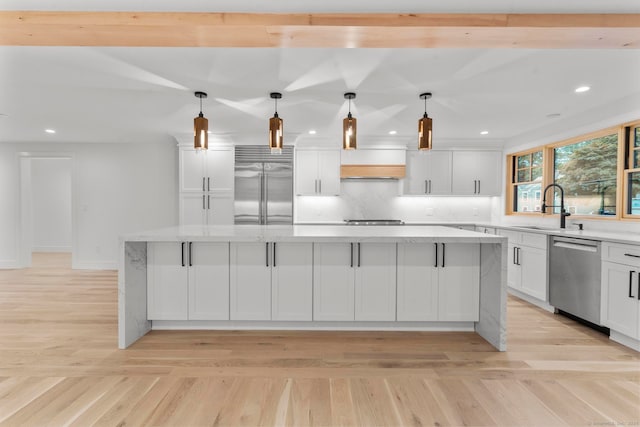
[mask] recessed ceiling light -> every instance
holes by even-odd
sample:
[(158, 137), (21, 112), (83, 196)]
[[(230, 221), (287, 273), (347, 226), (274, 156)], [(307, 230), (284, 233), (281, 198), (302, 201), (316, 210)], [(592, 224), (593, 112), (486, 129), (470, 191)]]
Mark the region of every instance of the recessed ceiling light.
[(393, 130), (389, 131), (390, 136), (391, 135), (394, 135), (398, 133), (396, 132), (398, 131)]
[(55, 130), (51, 129), (45, 129), (45, 132), (51, 134), (55, 134), (56, 132)]
[(485, 135), (489, 134), (489, 131), (483, 130), (485, 131), (481, 131), (480, 133), (481, 135)]
[(590, 90), (590, 87), (588, 86), (581, 86), (575, 89), (576, 94), (577, 93), (581, 93), (586, 92)]
[(316, 134), (316, 130), (309, 130), (308, 133), (312, 135), (315, 135)]

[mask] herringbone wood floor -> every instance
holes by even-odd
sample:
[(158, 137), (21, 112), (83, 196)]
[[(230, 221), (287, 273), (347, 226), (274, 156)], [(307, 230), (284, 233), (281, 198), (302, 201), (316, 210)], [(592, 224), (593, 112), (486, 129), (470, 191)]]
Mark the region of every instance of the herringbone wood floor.
[(638, 425), (640, 421), (640, 355), (576, 323), (510, 298), (508, 306), (508, 352), (499, 353), (473, 333), (253, 332), (152, 332), (127, 350), (117, 350), (117, 276), (115, 271), (72, 271), (68, 254), (39, 254), (34, 259), (34, 269), (0, 271), (0, 425), (136, 426), (141, 425), (199, 426), (274, 425), (414, 426), (477, 425), (592, 425)]

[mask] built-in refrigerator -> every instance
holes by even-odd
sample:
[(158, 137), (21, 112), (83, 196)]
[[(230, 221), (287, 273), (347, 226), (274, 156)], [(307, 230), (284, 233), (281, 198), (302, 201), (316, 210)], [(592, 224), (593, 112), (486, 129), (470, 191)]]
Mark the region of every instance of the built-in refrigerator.
[(244, 146), (236, 146), (235, 155), (235, 198), (234, 202), (235, 214), (235, 224), (261, 224), (265, 225), (284, 224), (292, 224), (293, 220), (293, 147), (284, 147), (279, 154), (273, 154), (267, 145), (252, 146), (246, 145)]

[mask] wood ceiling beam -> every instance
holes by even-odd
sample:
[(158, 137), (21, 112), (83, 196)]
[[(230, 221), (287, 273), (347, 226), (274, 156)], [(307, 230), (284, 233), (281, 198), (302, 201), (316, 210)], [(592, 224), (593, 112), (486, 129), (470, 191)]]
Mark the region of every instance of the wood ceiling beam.
[(187, 13), (183, 12), (61, 12), (39, 11), (0, 11), (0, 45), (33, 46), (215, 47), (310, 47), (351, 48), (360, 47), (383, 48), (411, 47), (418, 48), (624, 48), (640, 49), (640, 14), (352, 14)]

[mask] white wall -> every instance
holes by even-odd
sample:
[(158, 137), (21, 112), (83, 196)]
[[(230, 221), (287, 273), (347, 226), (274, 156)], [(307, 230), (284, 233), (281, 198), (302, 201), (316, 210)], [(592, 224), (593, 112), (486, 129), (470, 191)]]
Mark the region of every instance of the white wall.
[(125, 233), (168, 226), (177, 225), (177, 147), (173, 144), (164, 142), (156, 144), (52, 144), (0, 143), (0, 237), (0, 267), (10, 268), (18, 266), (18, 240), (20, 236), (18, 207), (20, 203), (19, 166), (18, 154), (23, 151), (35, 155), (39, 152), (60, 153), (73, 156), (72, 178), (73, 208), (73, 268), (117, 268), (118, 252), (118, 237)]
[(71, 204), (71, 158), (33, 158), (31, 162), (31, 181), (33, 230), (32, 241), (32, 250), (39, 252), (71, 252), (72, 241)]
[(409, 223), (475, 222), (487, 222), (491, 220), (492, 204), (492, 197), (450, 197), (400, 196), (402, 181), (398, 180), (342, 180), (340, 196), (319, 197), (313, 196), (297, 196), (296, 201), (295, 223), (305, 223), (339, 222), (345, 219), (399, 219)]

